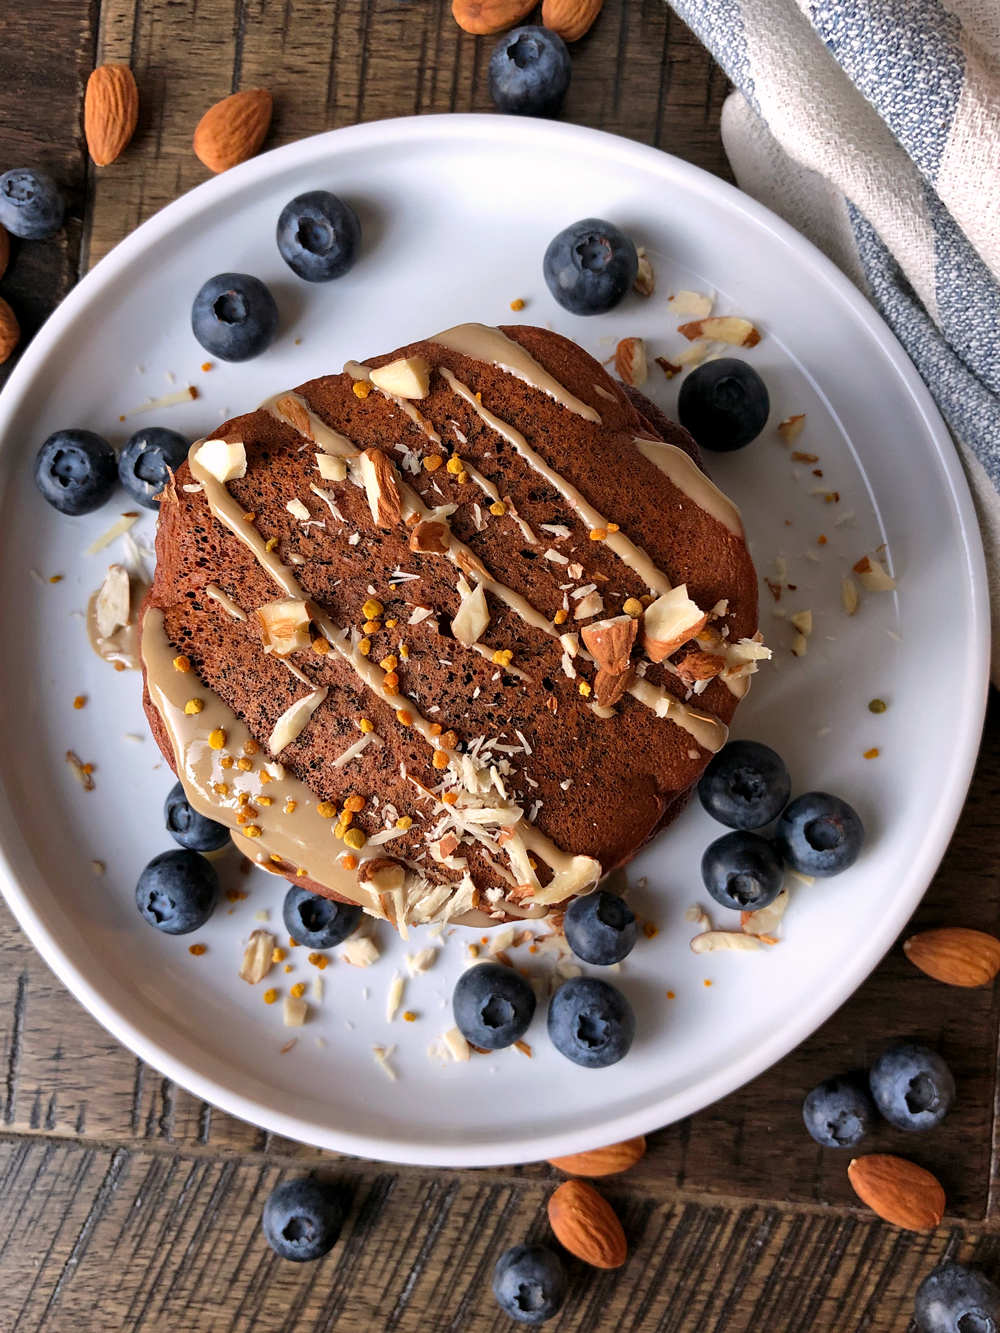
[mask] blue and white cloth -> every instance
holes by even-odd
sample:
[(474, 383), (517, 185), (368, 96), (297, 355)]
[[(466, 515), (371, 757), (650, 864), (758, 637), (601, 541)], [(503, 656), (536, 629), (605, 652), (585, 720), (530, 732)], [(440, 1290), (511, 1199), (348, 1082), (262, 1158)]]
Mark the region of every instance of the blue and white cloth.
[(670, 4), (708, 47), (737, 87), (723, 106), (723, 142), (740, 187), (779, 214), (823, 249), (872, 300), (915, 362), (955, 437), (976, 500), (990, 572), (995, 681), (1000, 679), (1000, 0), (671, 0)]

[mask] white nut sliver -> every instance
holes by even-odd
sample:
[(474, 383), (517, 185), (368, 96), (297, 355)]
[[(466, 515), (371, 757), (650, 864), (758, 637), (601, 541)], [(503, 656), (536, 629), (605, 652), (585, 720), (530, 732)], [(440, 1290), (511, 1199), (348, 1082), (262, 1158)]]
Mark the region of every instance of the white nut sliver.
[(374, 963), (380, 956), (377, 946), (373, 940), (367, 936), (351, 937), (345, 944), (343, 953), (339, 956), (346, 962), (356, 967), (367, 967)]
[(109, 567), (107, 575), (97, 595), (95, 603), (95, 611), (98, 634), (103, 638), (110, 638), (117, 629), (127, 626), (130, 618), (130, 588), (128, 572), (122, 565), (114, 564)]
[(411, 978), (430, 970), (436, 960), (438, 951), (432, 947), (427, 947), (412, 955), (406, 955), (407, 968)]
[(286, 503), (286, 510), (296, 519), (302, 521), (308, 521), (311, 517), (310, 512), (305, 504), (299, 498), (295, 498)]
[(303, 1026), (308, 1016), (308, 1004), (303, 997), (287, 996), (284, 1001), (283, 1010), (283, 1022), (286, 1027), (294, 1027)]
[(456, 1026), (445, 1033), (443, 1039), (449, 1053), (455, 1062), (467, 1062), (470, 1058), (470, 1049), (468, 1041)]
[(392, 1021), (401, 1003), (405, 984), (404, 980), (397, 971), (394, 975), (390, 983), (387, 997), (386, 1012), (386, 1021)]
[(773, 935), (779, 926), (789, 902), (789, 892), (787, 888), (783, 888), (771, 904), (756, 911), (746, 914), (746, 919), (741, 923), (743, 932), (754, 936)]
[(703, 319), (711, 314), (713, 303), (713, 297), (685, 289), (678, 292), (668, 299), (668, 305), (671, 315), (687, 315)]
[(423, 399), (429, 395), (429, 378), (430, 366), (422, 356), (397, 359), (385, 366), (372, 370), (369, 377), (372, 383), (386, 392), (407, 399)]
[(719, 951), (754, 951), (761, 949), (761, 941), (754, 935), (749, 935), (739, 932), (713, 931), (704, 932), (693, 937), (690, 943), (691, 950), (698, 954)]
[(346, 479), (347, 473), (347, 464), (344, 458), (331, 455), (324, 453), (315, 454), (316, 464), (322, 479), (329, 481), (342, 481)]
[(245, 950), (239, 974), (241, 978), (251, 984), (256, 984), (264, 978), (271, 969), (275, 944), (275, 935), (263, 930), (253, 930)]
[(195, 457), (197, 463), (221, 483), (244, 478), (247, 470), (247, 461), (245, 447), (242, 442), (228, 443), (224, 440), (214, 439), (205, 442), (199, 449)]

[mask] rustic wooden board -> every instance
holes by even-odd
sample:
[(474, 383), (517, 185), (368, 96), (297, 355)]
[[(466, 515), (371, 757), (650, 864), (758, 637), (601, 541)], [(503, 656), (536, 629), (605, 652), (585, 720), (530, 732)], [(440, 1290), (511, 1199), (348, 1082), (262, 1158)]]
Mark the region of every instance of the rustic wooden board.
[[(433, 1172), (360, 1163), (277, 1139), (206, 1106), (121, 1048), (65, 992), (0, 908), (0, 1330), (79, 1330), (408, 1330), (447, 1333), (509, 1328), (487, 1293), (491, 1264), (506, 1244), (546, 1233), (544, 1204), (555, 1174), (545, 1164), (487, 1172)], [(998, 1002), (993, 992), (952, 991), (916, 973), (897, 946), (850, 1002), (802, 1047), (752, 1084), (695, 1117), (656, 1133), (641, 1165), (606, 1189), (625, 1220), (633, 1252), (624, 1271), (606, 1276), (577, 1266), (560, 1329), (681, 1332), (904, 1330), (918, 1278), (945, 1252), (971, 1258), (998, 1275), (997, 1084)], [(490, 109), (484, 74), (490, 43), (457, 30), (442, 0), (102, 0), (56, 0), (42, 11), (0, 17), (0, 168), (33, 161), (55, 174), (71, 199), (71, 224), (56, 242), (21, 248), (1, 288), (31, 330), (74, 281), (82, 241), (85, 268), (148, 216), (207, 175), (190, 150), (192, 128), (207, 105), (237, 88), (267, 85), (277, 101), (268, 147), (329, 128), (384, 116)], [(884, 1044), (906, 1035), (941, 1048), (958, 1075), (959, 1102), (944, 1128), (926, 1136), (878, 1130), (869, 1147), (905, 1153), (936, 1171), (949, 1191), (949, 1221), (931, 1237), (902, 1234), (854, 1206), (844, 1155), (817, 1148), (800, 1125), (801, 1096), (821, 1077), (865, 1062)], [(717, 129), (725, 82), (705, 52), (660, 0), (608, 0), (598, 25), (576, 48), (567, 118), (659, 145), (722, 175), (729, 175)], [(955, 839), (916, 921), (1000, 928), (1000, 706), (994, 701), (975, 782)], [(263, 1244), (257, 1227), (262, 1199), (282, 1174), (309, 1168), (332, 1174), (351, 1192), (351, 1216), (339, 1246), (317, 1266), (280, 1263)], [(95, 58), (131, 62), (143, 97), (139, 130), (120, 162), (86, 173), (78, 122), (82, 88)]]
[[(460, 1333), (514, 1328), (493, 1304), (488, 1281), (495, 1261), (510, 1243), (547, 1236), (547, 1182), (491, 1172), (404, 1172), (346, 1163), (322, 1172), (344, 1188), (350, 1211), (341, 1239), (329, 1255), (314, 1265), (281, 1262), (260, 1235), (259, 1212), (268, 1191), (296, 1164), (271, 1155), (225, 1159), (197, 1153), (49, 1140), (0, 1139), (0, 1186), (6, 1205), (0, 1225), (0, 1327), (12, 1330), (168, 1330), (172, 1333), (316, 1333)], [(913, 1289), (945, 1254), (996, 1269), (999, 1238), (979, 1227), (951, 1225), (929, 1236), (888, 1229), (869, 1214), (703, 1198), (669, 1188), (638, 1187), (631, 1176), (605, 1189), (623, 1220), (631, 1251), (625, 1268), (606, 1274), (569, 1259), (571, 1294), (554, 1328), (569, 1333), (619, 1328), (625, 1333), (762, 1333), (846, 1333), (846, 1329), (886, 1333), (907, 1328)]]
[(0, 173), (24, 165), (47, 171), (63, 189), (67, 200), (67, 221), (62, 231), (49, 241), (22, 242), (12, 238), (10, 265), (0, 283), (0, 295), (12, 305), (22, 329), (22, 347), (0, 367), (0, 388), (19, 357), (19, 352), (77, 280), (87, 181), (85, 148), (81, 122), (82, 92), (93, 64), (95, 8), (85, 0), (53, 0), (15, 13), (12, 5), (0, 7)]

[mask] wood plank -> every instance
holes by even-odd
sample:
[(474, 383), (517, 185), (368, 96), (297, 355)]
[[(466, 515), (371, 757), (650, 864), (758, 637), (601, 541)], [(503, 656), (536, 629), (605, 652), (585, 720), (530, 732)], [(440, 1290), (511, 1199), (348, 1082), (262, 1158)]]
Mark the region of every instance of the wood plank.
[[(225, 1159), (160, 1149), (3, 1139), (0, 1145), (0, 1325), (6, 1329), (169, 1329), (173, 1333), (325, 1331), (453, 1333), (505, 1328), (489, 1292), (489, 1277), (500, 1252), (525, 1238), (550, 1242), (545, 1210), (551, 1182), (482, 1172), (398, 1172), (372, 1165), (340, 1164), (322, 1172), (344, 1189), (350, 1210), (342, 1237), (329, 1255), (315, 1264), (294, 1265), (275, 1258), (258, 1226), (263, 1199), (279, 1180), (301, 1168), (295, 1160), (247, 1156)], [(619, 1327), (623, 1332), (716, 1333), (885, 1331), (906, 1329), (915, 1286), (945, 1253), (993, 1267), (999, 1239), (981, 1228), (950, 1226), (928, 1235), (900, 1232), (861, 1212), (715, 1200), (680, 1191), (653, 1198), (629, 1179), (602, 1187), (623, 1220), (631, 1252), (625, 1268), (606, 1274), (569, 1259), (571, 1291), (558, 1326), (567, 1333)]]
[(77, 279), (87, 182), (86, 155), (81, 122), (83, 89), (92, 64), (96, 29), (96, 3), (92, 0), (55, 0), (42, 6), (5, 6), (0, 15), (0, 172), (25, 165), (49, 172), (67, 198), (67, 220), (61, 232), (48, 241), (22, 241), (12, 238), (10, 264), (0, 283), (0, 294), (13, 308), (23, 331), (20, 349), (0, 368), (0, 387), (5, 383), (23, 348)]
[[(170, 4), (104, 0), (98, 59), (131, 61), (139, 85), (142, 109), (136, 137), (118, 162), (96, 171), (87, 260), (91, 265), (156, 210), (210, 175), (193, 156), (190, 139), (201, 113), (216, 100), (240, 88), (266, 86), (275, 96), (275, 113), (266, 148), (344, 125), (400, 115), (493, 110), (485, 78), (491, 42), (461, 32), (440, 0), (336, 0), (240, 0), (235, 9), (227, 0), (171, 0)], [(723, 176), (730, 175), (717, 129), (726, 83), (704, 48), (660, 0), (608, 0), (593, 31), (573, 49), (574, 72), (564, 118), (660, 146)]]

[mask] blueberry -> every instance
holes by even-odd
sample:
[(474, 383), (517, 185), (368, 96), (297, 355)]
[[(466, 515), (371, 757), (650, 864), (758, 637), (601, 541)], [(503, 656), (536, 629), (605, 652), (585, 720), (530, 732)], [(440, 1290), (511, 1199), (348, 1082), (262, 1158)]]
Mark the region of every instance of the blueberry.
[(230, 840), (230, 832), (227, 827), (201, 814), (189, 804), (182, 783), (178, 781), (167, 796), (164, 807), (164, 818), (167, 831), (182, 848), (197, 852), (210, 852), (222, 848)]
[(273, 1189), (263, 1206), (262, 1224), (265, 1239), (279, 1257), (295, 1262), (304, 1262), (318, 1259), (330, 1251), (339, 1237), (344, 1222), (344, 1211), (341, 1192), (335, 1187), (310, 1175), (284, 1181)]
[(730, 741), (709, 763), (698, 784), (698, 793), (703, 807), (716, 820), (734, 829), (754, 829), (764, 826), (779, 815), (790, 795), (791, 781), (788, 769), (777, 753), (761, 743), (750, 741)]
[(75, 516), (92, 512), (106, 503), (113, 492), (117, 476), (115, 452), (105, 439), (90, 431), (73, 429), (59, 431), (50, 436), (40, 448), (35, 461), (35, 482), (44, 499), (62, 513)]
[(610, 965), (624, 959), (635, 946), (637, 934), (634, 914), (621, 897), (602, 890), (573, 899), (565, 914), (564, 929), (568, 943), (573, 953), (586, 962), (597, 965)]
[(8, 170), (0, 176), (0, 224), (13, 235), (25, 239), (46, 239), (54, 235), (62, 225), (65, 209), (65, 201), (54, 181), (46, 173), (26, 168)]
[(543, 262), (543, 273), (551, 294), (562, 307), (577, 315), (594, 315), (607, 312), (619, 304), (631, 289), (638, 271), (638, 259), (634, 243), (612, 223), (592, 218), (577, 222), (558, 234), (549, 244)]
[(768, 391), (759, 374), (744, 361), (733, 358), (724, 358), (705, 363), (690, 372), (681, 387), (678, 402), (678, 413), (681, 424), (692, 434), (700, 447), (714, 451), (729, 452), (743, 448), (758, 436), (766, 423), (770, 408)]
[(327, 282), (345, 275), (357, 260), (361, 242), (360, 223), (353, 209), (332, 193), (316, 190), (297, 196), (284, 207), (278, 220), (276, 238), (281, 257), (298, 276), (310, 282)]
[(562, 38), (548, 28), (528, 25), (513, 29), (500, 38), (491, 54), (488, 72), (489, 92), (496, 106), (502, 113), (538, 117), (557, 116), (570, 83), (571, 63), (568, 49)]
[(567, 1295), (568, 1279), (564, 1265), (557, 1254), (546, 1246), (519, 1244), (504, 1252), (495, 1265), (492, 1281), (493, 1294), (502, 1311), (516, 1321), (527, 1324), (539, 1324), (551, 1318), (559, 1311)]
[(159, 930), (172, 935), (186, 934), (199, 928), (207, 922), (215, 907), (219, 883), (216, 870), (205, 858), (194, 851), (185, 849), (165, 852), (153, 858), (141, 873), (136, 888), (136, 903), (144, 918)]
[(835, 1148), (851, 1148), (859, 1144), (869, 1131), (874, 1114), (874, 1106), (866, 1088), (856, 1079), (846, 1076), (838, 1076), (824, 1081), (811, 1090), (804, 1100), (803, 1117), (807, 1130), (816, 1141), (824, 1146)]
[(997, 1333), (1000, 1328), (1000, 1289), (982, 1274), (955, 1261), (938, 1265), (921, 1283), (916, 1292), (914, 1313), (916, 1324), (922, 1333)]
[(205, 349), (222, 360), (240, 362), (254, 358), (264, 352), (275, 339), (278, 327), (278, 310), (272, 294), (265, 284), (251, 275), (224, 272), (208, 280), (198, 292), (192, 307), (192, 329), (196, 338)]
[(606, 981), (587, 977), (567, 979), (558, 989), (550, 1002), (547, 1020), (548, 1034), (558, 1051), (576, 1064), (589, 1068), (601, 1068), (618, 1062), (629, 1052), (635, 1033), (635, 1017), (630, 1004), (618, 989)]
[(158, 496), (169, 479), (168, 468), (175, 472), (186, 459), (189, 447), (187, 441), (176, 431), (159, 427), (147, 427), (132, 435), (125, 444), (118, 461), (118, 474), (123, 487), (131, 497), (147, 508), (158, 510), (159, 506), (154, 496)]
[(491, 1050), (508, 1047), (521, 1038), (531, 1022), (536, 1004), (535, 994), (528, 982), (518, 973), (498, 963), (487, 962), (470, 967), (457, 981), (453, 995), (453, 1011), (456, 1024), (468, 1041), (477, 1046)]
[(828, 877), (839, 873), (852, 865), (860, 853), (864, 839), (864, 828), (855, 810), (841, 799), (824, 792), (811, 792), (802, 795), (790, 803), (781, 816), (775, 832), (775, 843), (784, 860), (800, 873), (818, 877)]
[(361, 918), (362, 909), (357, 905), (338, 902), (293, 885), (285, 896), (283, 907), (283, 920), (288, 934), (300, 944), (313, 949), (326, 949), (337, 945), (354, 932)]
[(754, 833), (740, 830), (725, 835), (709, 845), (702, 857), (701, 870), (704, 885), (713, 899), (725, 907), (740, 911), (756, 911), (771, 904), (781, 891), (783, 872), (781, 859), (770, 842)]
[(896, 1128), (913, 1131), (933, 1128), (942, 1122), (952, 1106), (955, 1095), (955, 1083), (950, 1069), (937, 1052), (917, 1044), (909, 1044), (892, 1048), (880, 1055), (871, 1068), (869, 1076), (870, 1088), (879, 1112)]

